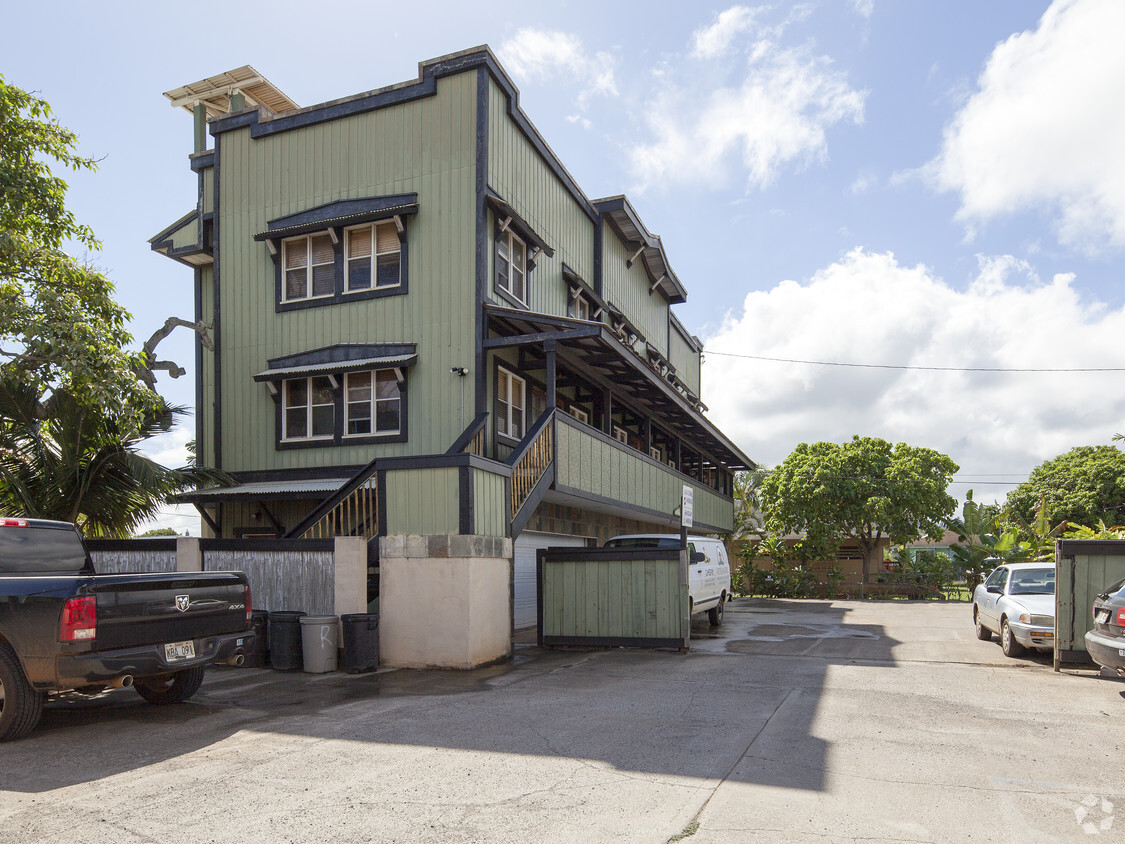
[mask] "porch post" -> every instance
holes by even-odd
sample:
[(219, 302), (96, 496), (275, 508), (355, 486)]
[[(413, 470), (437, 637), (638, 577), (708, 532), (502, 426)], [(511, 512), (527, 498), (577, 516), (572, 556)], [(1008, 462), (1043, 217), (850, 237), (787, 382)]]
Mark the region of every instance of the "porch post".
[(612, 391), (608, 389), (603, 391), (603, 420), (601, 428), (607, 434), (612, 435), (612, 422), (613, 406)]
[(556, 406), (556, 341), (552, 340), (547, 340), (543, 342), (546, 358), (546, 376), (547, 398), (546, 402), (548, 410)]

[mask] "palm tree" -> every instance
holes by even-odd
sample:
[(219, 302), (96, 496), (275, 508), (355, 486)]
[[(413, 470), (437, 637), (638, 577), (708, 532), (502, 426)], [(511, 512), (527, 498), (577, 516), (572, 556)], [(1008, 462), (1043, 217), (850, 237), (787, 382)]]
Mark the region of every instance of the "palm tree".
[(171, 470), (139, 452), (139, 446), (152, 437), (170, 430), (176, 419), (187, 412), (160, 399), (151, 407), (140, 411), (121, 408), (92, 409), (65, 392), (56, 392), (42, 403), (35, 388), (8, 372), (0, 375), (0, 515), (63, 520), (76, 523), (84, 535), (92, 537), (128, 537), (176, 494), (204, 482), (223, 482), (225, 475), (191, 465)]

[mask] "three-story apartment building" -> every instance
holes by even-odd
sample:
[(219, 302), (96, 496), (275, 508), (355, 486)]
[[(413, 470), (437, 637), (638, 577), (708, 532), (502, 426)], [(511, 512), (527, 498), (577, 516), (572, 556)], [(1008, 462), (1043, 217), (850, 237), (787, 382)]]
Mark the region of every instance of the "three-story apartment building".
[(705, 417), (700, 394), (701, 345), (671, 312), (687, 295), (663, 248), (624, 196), (589, 200), (520, 109), (518, 91), (487, 46), (423, 62), (415, 80), (302, 109), (248, 66), (167, 92), (167, 98), (195, 114), (195, 150), (189, 161), (199, 180), (194, 210), (151, 240), (153, 249), (193, 267), (196, 318), (211, 325), (210, 342), (196, 345), (198, 460), (237, 477), (238, 485), (192, 493), (210, 535), (228, 537), (364, 534), (371, 542), (373, 566), (391, 555), (387, 537), (425, 537), (434, 558), (455, 557), (449, 537), (494, 538), (473, 547), (506, 562), (511, 624), (534, 622), (534, 548), (548, 544), (593, 543), (623, 532), (665, 531), (678, 523), (682, 489), (693, 487), (696, 531), (725, 532), (733, 529), (732, 477), (752, 461)]

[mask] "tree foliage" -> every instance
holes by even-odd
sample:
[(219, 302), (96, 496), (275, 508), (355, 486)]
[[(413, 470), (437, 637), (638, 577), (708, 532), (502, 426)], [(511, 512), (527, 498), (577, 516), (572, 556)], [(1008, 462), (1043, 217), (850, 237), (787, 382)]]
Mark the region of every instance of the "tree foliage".
[(77, 136), (56, 121), (47, 102), (6, 83), (0, 75), (0, 362), (43, 396), (61, 390), (90, 405), (142, 407), (156, 399), (135, 377), (141, 359), (126, 349), (132, 339), (127, 329), (128, 312), (113, 299), (114, 285), (91, 265), (77, 261), (62, 250), (70, 242), (94, 251), (100, 246), (89, 227), (79, 223), (65, 204), (66, 182), (51, 172), (51, 164), (75, 171), (96, 169), (96, 161), (77, 155)]
[(159, 507), (177, 493), (193, 487), (201, 481), (222, 482), (226, 476), (191, 466), (170, 470), (139, 452), (138, 445), (151, 437), (169, 430), (182, 409), (162, 404), (150, 405), (141, 413), (105, 408), (91, 408), (64, 391), (54, 393), (51, 415), (45, 419), (38, 414), (36, 388), (9, 377), (0, 379), (0, 515), (73, 521), (86, 536), (124, 538), (132, 535), (137, 527), (157, 514)]
[(869, 560), (883, 536), (898, 544), (925, 537), (940, 538), (957, 502), (946, 491), (958, 467), (949, 457), (934, 450), (900, 443), (893, 446), (882, 439), (856, 436), (848, 443), (801, 443), (766, 479), (760, 492), (770, 531), (803, 534), (802, 546), (809, 557), (830, 557), (844, 540), (854, 540)]
[(1100, 521), (1113, 525), (1125, 523), (1125, 454), (1113, 445), (1081, 446), (1041, 464), (1031, 472), (1028, 480), (1009, 493), (1006, 502), (1007, 510), (1025, 522), (1032, 521), (1041, 502), (1047, 509), (1054, 520), (1089, 526)]

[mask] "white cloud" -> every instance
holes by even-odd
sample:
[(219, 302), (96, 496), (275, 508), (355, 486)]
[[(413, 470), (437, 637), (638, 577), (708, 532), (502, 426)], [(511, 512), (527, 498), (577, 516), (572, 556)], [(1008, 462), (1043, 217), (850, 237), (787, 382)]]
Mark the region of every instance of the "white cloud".
[[(738, 84), (714, 86), (714, 79), (722, 77), (721, 67), (704, 74), (694, 73), (691, 81), (678, 85), (673, 75), (665, 73), (657, 81), (657, 92), (646, 105), (646, 121), (654, 138), (627, 149), (639, 190), (655, 184), (690, 183), (719, 188), (734, 179), (744, 179), (748, 188), (766, 188), (786, 165), (804, 166), (827, 159), (826, 129), (842, 121), (862, 122), (866, 93), (849, 87), (845, 74), (833, 68), (830, 58), (814, 55), (805, 47), (785, 47), (771, 37), (755, 40), (745, 48), (745, 64), (740, 67)], [(717, 34), (706, 41), (713, 56), (725, 42)], [(786, 24), (771, 31), (771, 36), (779, 34)], [(722, 32), (729, 36), (732, 23)], [(698, 53), (700, 33), (695, 36)]]
[(870, 18), (874, 11), (874, 0), (853, 0), (852, 5), (855, 12), (862, 17), (866, 18)]
[(738, 35), (751, 31), (754, 27), (756, 19), (765, 10), (761, 7), (754, 9), (743, 6), (733, 6), (717, 15), (714, 22), (708, 26), (696, 30), (692, 37), (692, 56), (701, 59), (711, 59), (723, 55), (730, 49), (731, 43)]
[(615, 59), (610, 53), (587, 51), (578, 37), (568, 33), (530, 28), (523, 28), (501, 46), (498, 51), (502, 63), (517, 79), (538, 80), (560, 77), (567, 78), (579, 87), (578, 102), (581, 107), (594, 95), (613, 97), (618, 95), (615, 77)]
[(994, 49), (978, 81), (978, 88), (946, 129), (942, 151), (923, 171), (938, 188), (960, 192), (961, 206), (957, 218), (968, 225), (1028, 209), (1046, 210), (1053, 216), (1060, 242), (1090, 252), (1110, 246), (1125, 246), (1125, 167), (1121, 167), (1121, 151), (1125, 146), (1125, 111), (1120, 106), (1125, 93), (1125, 51), (1121, 47), (1121, 33), (1125, 31), (1125, 4), (1117, 0), (1057, 0), (1043, 16), (1036, 30), (1015, 34)]
[[(770, 290), (747, 294), (742, 314), (731, 315), (705, 342), (706, 350), (800, 360), (969, 368), (1081, 368), (1119, 365), (1121, 336), (1125, 336), (1125, 310), (1082, 302), (1067, 274), (1040, 283), (1030, 265), (1009, 256), (981, 258), (977, 275), (964, 291), (946, 284), (924, 266), (902, 266), (891, 253), (877, 254), (857, 248), (804, 283), (785, 281)], [(776, 466), (800, 441), (842, 441), (857, 433), (943, 450), (962, 466), (962, 475), (1023, 471), (1078, 444), (1106, 444), (1125, 418), (1125, 395), (1116, 389), (1119, 373), (1042, 373), (942, 372), (790, 364), (706, 354), (703, 391), (712, 419), (757, 461)], [(978, 485), (979, 493), (1002, 494), (1003, 489)]]

